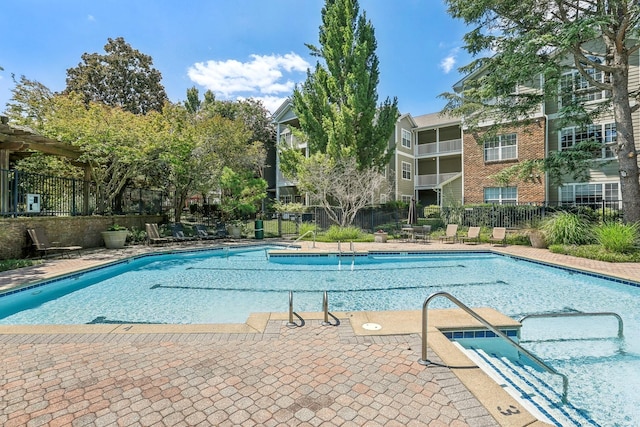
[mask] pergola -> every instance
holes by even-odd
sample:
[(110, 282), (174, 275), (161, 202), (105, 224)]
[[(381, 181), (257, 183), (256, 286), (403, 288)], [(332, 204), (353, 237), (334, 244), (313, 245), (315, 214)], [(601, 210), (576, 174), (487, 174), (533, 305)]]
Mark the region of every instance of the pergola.
[[(47, 154), (71, 159), (74, 164), (84, 167), (85, 175), (85, 180), (89, 180), (90, 173), (86, 163), (77, 161), (82, 154), (79, 148), (63, 142), (42, 136), (30, 129), (25, 127), (15, 126), (8, 125), (8, 118), (4, 116), (0, 116), (0, 169), (8, 170), (12, 160), (29, 156), (34, 152), (41, 152)], [(0, 174), (0, 211), (5, 211), (10, 201), (9, 184), (7, 174)]]

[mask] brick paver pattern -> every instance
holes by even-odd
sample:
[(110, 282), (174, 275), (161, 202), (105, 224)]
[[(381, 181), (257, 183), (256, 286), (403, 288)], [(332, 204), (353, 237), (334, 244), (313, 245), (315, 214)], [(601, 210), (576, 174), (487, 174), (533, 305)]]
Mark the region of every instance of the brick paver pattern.
[(493, 426), (498, 424), (448, 368), (419, 365), (420, 335), (361, 337), (355, 336), (347, 318), (337, 326), (321, 326), (318, 320), (309, 320), (302, 327), (288, 328), (283, 321), (271, 321), (263, 334), (74, 334), (0, 335), (0, 350), (3, 356), (0, 383), (0, 426), (185, 426), (204, 425), (227, 426), (275, 426), (279, 425), (314, 426), (342, 425), (347, 426)]

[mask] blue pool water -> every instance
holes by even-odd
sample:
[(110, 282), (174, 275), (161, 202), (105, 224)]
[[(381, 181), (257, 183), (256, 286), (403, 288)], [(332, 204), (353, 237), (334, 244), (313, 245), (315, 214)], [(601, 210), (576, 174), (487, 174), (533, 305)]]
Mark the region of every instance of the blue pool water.
[[(617, 338), (617, 321), (607, 318), (551, 319), (526, 321), (522, 335), (524, 345), (559, 371), (570, 376), (569, 398), (574, 405), (585, 409), (598, 424), (605, 426), (640, 426), (640, 363), (640, 287), (490, 253), (404, 254), (382, 254), (352, 257), (267, 257), (267, 247), (249, 248), (147, 256), (0, 297), (0, 324), (164, 323), (243, 323), (251, 312), (287, 312), (289, 290), (294, 291), (294, 311), (321, 311), (323, 291), (328, 291), (330, 311), (420, 309), (426, 297), (437, 291), (449, 292), (469, 307), (490, 306), (518, 320), (526, 314), (550, 312), (585, 312), (608, 311), (620, 314), (624, 321), (624, 339)], [(452, 307), (443, 297), (433, 301), (429, 308)]]

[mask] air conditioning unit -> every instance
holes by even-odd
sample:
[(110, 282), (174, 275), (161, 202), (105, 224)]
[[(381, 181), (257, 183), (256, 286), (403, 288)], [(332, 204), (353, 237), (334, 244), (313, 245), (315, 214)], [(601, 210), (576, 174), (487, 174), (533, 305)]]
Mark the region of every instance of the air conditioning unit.
[(27, 212), (32, 213), (38, 213), (42, 210), (40, 205), (41, 199), (39, 194), (27, 194)]

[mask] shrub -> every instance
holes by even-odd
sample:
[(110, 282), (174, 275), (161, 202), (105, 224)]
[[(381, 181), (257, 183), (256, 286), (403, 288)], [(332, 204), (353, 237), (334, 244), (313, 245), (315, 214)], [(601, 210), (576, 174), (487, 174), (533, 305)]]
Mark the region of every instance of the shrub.
[(303, 239), (308, 240), (314, 239), (314, 235), (308, 231), (312, 231), (317, 232), (315, 224), (310, 222), (304, 222), (299, 224), (299, 235), (302, 236), (308, 233), (310, 233), (303, 238)]
[(584, 258), (608, 262), (640, 262), (640, 251), (635, 251), (628, 253), (617, 253), (608, 251), (600, 245), (586, 245), (582, 246), (560, 245), (549, 246), (549, 250), (554, 253), (564, 254)]
[(354, 241), (361, 240), (363, 236), (362, 232), (359, 228), (352, 226), (342, 228), (336, 225), (332, 225), (325, 233), (325, 238), (330, 241)]
[(608, 222), (595, 227), (594, 232), (598, 243), (611, 252), (622, 253), (627, 253), (632, 251), (638, 240), (638, 234), (639, 228), (638, 224), (624, 224), (616, 222)]
[(557, 212), (544, 220), (540, 228), (546, 236), (547, 242), (551, 245), (555, 244), (574, 245), (581, 245), (590, 243), (594, 240), (592, 236), (591, 223), (587, 218), (579, 214), (567, 212)]

